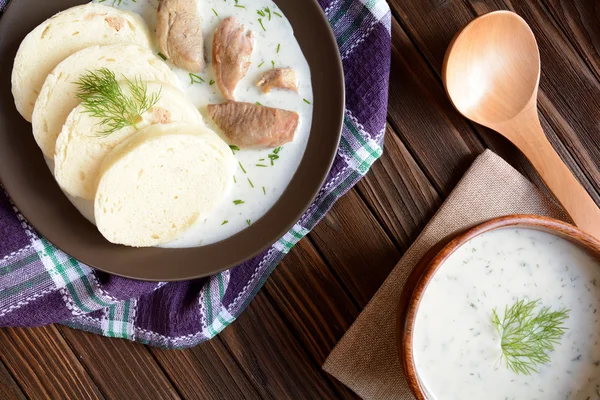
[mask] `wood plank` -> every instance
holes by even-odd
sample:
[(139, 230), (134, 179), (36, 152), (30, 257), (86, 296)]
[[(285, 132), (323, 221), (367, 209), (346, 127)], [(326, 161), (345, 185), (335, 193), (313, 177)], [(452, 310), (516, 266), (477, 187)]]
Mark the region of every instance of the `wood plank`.
[(179, 350), (169, 350), (154, 348), (149, 349), (176, 387), (183, 398), (192, 399), (220, 400), (225, 399), (260, 399), (259, 395), (248, 378), (234, 361), (231, 356), (218, 337), (191, 349)]
[(400, 257), (399, 251), (353, 188), (346, 195), (339, 199), (330, 211), (309, 235), (310, 238), (326, 261), (333, 269), (345, 288), (351, 293), (354, 299), (361, 308), (365, 306), (383, 282)]
[[(356, 318), (360, 312), (356, 306), (319, 255), (309, 240), (305, 239), (298, 243), (280, 264), (267, 281), (263, 290), (267, 293), (269, 298), (277, 307), (282, 318), (305, 351), (316, 365), (322, 365), (331, 351)], [(329, 380), (341, 398), (357, 398), (354, 393), (335, 379)]]
[(596, 78), (600, 80), (600, 6), (598, 2), (593, 0), (572, 0), (568, 1), (558, 0), (544, 0), (542, 3), (546, 6), (555, 21), (566, 35), (570, 43), (577, 51), (583, 60), (593, 72)]
[(392, 52), (390, 86), (388, 112), (388, 120), (394, 130), (409, 150), (415, 156), (435, 188), (440, 193), (447, 196), (477, 155), (483, 151), (484, 147), (467, 122), (455, 112), (453, 107), (447, 98), (440, 82), (433, 74), (427, 72), (429, 68), (399, 25), (393, 19), (392, 28)]
[(310, 360), (305, 351), (293, 337), (266, 296), (265, 292), (259, 292), (248, 308), (231, 327), (227, 328), (220, 334), (220, 338), (245, 374), (249, 377), (262, 398), (271, 399), (284, 399), (292, 397), (296, 399), (326, 399), (339, 397), (329, 382), (329, 378), (319, 365)]
[(47, 327), (22, 329), (10, 328), (0, 329), (0, 341), (3, 345), (0, 358), (28, 398), (36, 399), (43, 398), (61, 398), (100, 399), (104, 398), (100, 391), (56, 328), (52, 325)]
[(23, 400), (27, 398), (3, 363), (0, 361), (0, 399), (13, 400)]
[(179, 399), (179, 395), (145, 346), (141, 344), (129, 342), (123, 339), (110, 339), (86, 332), (60, 326), (59, 330), (80, 361), (104, 395), (108, 398), (115, 399), (139, 399), (146, 398), (150, 392), (155, 399)]
[(391, 127), (388, 125), (386, 130), (385, 149), (384, 153), (380, 160), (374, 164), (371, 171), (357, 184), (357, 190), (371, 208), (392, 239), (400, 249), (407, 249), (439, 206), (442, 200), (429, 181)]

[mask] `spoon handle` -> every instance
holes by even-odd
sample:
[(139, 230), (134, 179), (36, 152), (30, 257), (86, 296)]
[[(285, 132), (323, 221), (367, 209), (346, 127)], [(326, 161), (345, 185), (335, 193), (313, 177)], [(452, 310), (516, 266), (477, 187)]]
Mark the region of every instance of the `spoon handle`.
[(516, 137), (513, 141), (530, 161), (550, 190), (579, 228), (600, 240), (600, 209), (585, 189), (575, 177), (556, 152), (548, 140), (543, 131), (536, 111), (534, 116), (530, 116), (527, 121), (523, 121), (513, 128), (520, 132), (512, 137)]

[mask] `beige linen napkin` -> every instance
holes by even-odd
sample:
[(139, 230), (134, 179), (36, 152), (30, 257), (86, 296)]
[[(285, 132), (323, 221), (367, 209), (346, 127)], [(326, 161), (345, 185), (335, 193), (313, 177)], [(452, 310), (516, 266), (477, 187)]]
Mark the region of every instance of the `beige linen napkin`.
[(324, 364), (323, 368), (366, 400), (393, 399), (414, 399), (402, 372), (397, 353), (395, 330), (395, 312), (404, 285), (412, 269), (431, 247), (449, 234), (495, 217), (512, 214), (538, 214), (568, 221), (567, 217), (557, 204), (544, 195), (529, 181), (493, 152), (488, 150), (478, 157), (414, 243), (407, 251), (376, 294), (333, 350)]

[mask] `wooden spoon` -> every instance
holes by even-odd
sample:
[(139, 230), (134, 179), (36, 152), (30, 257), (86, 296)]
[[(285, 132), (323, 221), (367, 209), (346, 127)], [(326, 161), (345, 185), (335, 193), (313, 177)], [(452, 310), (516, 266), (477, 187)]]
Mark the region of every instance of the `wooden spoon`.
[(498, 132), (515, 144), (529, 160), (577, 226), (595, 237), (600, 239), (600, 210), (555, 151), (542, 130), (537, 111), (537, 97), (540, 74), (540, 55), (534, 35), (527, 23), (517, 14), (507, 11), (498, 11), (481, 16), (470, 23), (454, 38), (446, 53), (443, 70), (443, 79), (446, 90), (455, 107), (466, 117)]

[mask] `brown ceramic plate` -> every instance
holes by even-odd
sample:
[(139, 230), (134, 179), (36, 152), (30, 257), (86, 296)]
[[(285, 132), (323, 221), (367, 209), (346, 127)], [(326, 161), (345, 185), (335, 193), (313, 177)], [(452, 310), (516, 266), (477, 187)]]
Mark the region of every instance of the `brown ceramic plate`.
[(342, 66), (335, 38), (316, 0), (274, 0), (289, 19), (301, 48), (310, 65), (314, 95), (314, 115), (306, 152), (296, 173), (285, 192), (269, 212), (247, 229), (226, 240), (208, 246), (187, 249), (133, 248), (111, 244), (74, 208), (55, 182), (31, 133), (31, 125), (20, 116), (15, 108), (11, 92), (11, 75), (13, 60), (21, 40), (41, 22), (58, 12), (87, 1), (69, 0), (13, 0), (0, 20), (0, 180), (16, 205), (32, 225), (54, 245), (84, 263), (112, 274), (139, 279), (168, 281), (198, 278), (219, 272), (241, 263), (258, 254), (280, 238), (291, 228), (309, 206), (323, 183), (335, 157), (340, 137), (344, 107), (344, 86)]
[(400, 359), (411, 390), (418, 400), (428, 400), (427, 392), (419, 379), (414, 362), (412, 345), (415, 319), (421, 299), (429, 283), (438, 270), (454, 252), (474, 237), (493, 230), (507, 228), (524, 228), (544, 231), (568, 240), (584, 249), (591, 255), (600, 261), (600, 242), (586, 233), (571, 225), (554, 219), (532, 215), (512, 215), (493, 219), (454, 236), (443, 240), (431, 249), (418, 263), (409, 277), (400, 299), (397, 311), (397, 346)]

